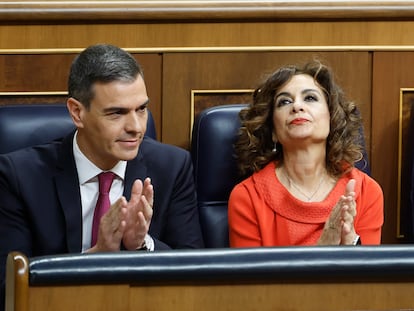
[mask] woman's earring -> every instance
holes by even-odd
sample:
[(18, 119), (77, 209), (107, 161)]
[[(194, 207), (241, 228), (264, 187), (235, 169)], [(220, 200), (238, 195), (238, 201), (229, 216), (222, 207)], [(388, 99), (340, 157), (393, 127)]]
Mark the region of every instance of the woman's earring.
[(272, 150), (273, 153), (276, 153), (277, 151), (277, 144), (278, 143), (274, 142), (274, 146)]

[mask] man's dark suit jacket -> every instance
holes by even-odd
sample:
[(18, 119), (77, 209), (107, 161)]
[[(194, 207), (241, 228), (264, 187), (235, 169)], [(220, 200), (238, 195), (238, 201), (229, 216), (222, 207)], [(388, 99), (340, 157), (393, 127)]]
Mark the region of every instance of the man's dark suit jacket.
[[(0, 156), (0, 280), (4, 289), (5, 275), (5, 264), (8, 252), (15, 250), (21, 251), (29, 257), (52, 254), (81, 252), (82, 238), (82, 213), (79, 183), (72, 149), (74, 132), (61, 141), (25, 149)], [(154, 198), (153, 215), (149, 232), (155, 242), (155, 249), (182, 248), (202, 248), (203, 242), (199, 222), (191, 159), (189, 153), (183, 149), (174, 146), (163, 144), (150, 138), (145, 137), (134, 160), (128, 162), (125, 177), (124, 196), (129, 200), (133, 182), (137, 179), (151, 178), (154, 190)]]

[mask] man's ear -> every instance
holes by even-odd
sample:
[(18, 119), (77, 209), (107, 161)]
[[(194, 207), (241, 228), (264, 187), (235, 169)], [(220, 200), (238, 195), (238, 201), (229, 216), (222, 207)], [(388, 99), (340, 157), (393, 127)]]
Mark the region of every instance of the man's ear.
[(82, 104), (82, 103), (72, 97), (71, 97), (67, 99), (67, 108), (72, 119), (74, 123), (77, 128), (83, 128), (83, 123), (82, 118), (83, 112), (85, 108)]

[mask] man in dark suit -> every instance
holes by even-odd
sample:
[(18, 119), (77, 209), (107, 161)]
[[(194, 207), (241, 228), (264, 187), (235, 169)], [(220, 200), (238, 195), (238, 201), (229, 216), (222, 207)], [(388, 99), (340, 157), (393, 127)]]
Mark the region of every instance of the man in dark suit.
[[(141, 68), (130, 54), (119, 48), (109, 45), (95, 45), (84, 50), (72, 63), (69, 79), (69, 97), (67, 101), (68, 110), (77, 129), (61, 141), (25, 149), (0, 156), (0, 278), (3, 288), (5, 279), (5, 260), (10, 251), (20, 251), (30, 257), (50, 254), (130, 250), (152, 250), (175, 248), (202, 248), (203, 244), (199, 222), (190, 156), (188, 152), (177, 147), (163, 144), (144, 136), (148, 115), (147, 107), (149, 102)], [(110, 189), (110, 209), (100, 219), (96, 245), (91, 238), (95, 206), (98, 196), (98, 174), (109, 171), (115, 176)]]

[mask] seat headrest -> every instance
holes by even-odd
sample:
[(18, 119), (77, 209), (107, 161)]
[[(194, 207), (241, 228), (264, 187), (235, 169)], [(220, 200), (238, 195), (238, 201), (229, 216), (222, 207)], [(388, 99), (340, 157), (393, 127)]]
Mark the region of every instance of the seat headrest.
[(72, 131), (75, 127), (67, 111), (66, 105), (51, 105), (44, 104), (40, 105), (22, 105), (4, 106), (0, 107), (0, 153), (7, 153), (22, 148), (52, 141), (63, 137)]
[(240, 110), (246, 107), (246, 104), (237, 104), (233, 105), (225, 105), (212, 107), (201, 112), (196, 119), (194, 124), (192, 133), (191, 152), (193, 156), (193, 160), (195, 180), (197, 187), (198, 201), (227, 201), (232, 188), (238, 181), (238, 177), (236, 161), (234, 156), (233, 145), (237, 137), (238, 131), (240, 126), (239, 115)]

